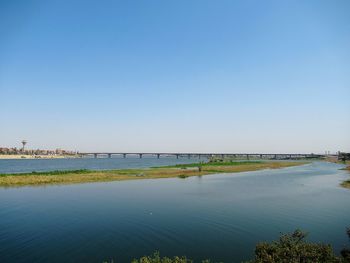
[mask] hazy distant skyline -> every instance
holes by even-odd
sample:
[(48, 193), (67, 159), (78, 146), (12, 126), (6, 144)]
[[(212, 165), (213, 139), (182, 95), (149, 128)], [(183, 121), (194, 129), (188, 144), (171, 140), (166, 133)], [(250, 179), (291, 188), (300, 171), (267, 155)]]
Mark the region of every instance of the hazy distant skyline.
[(172, 152), (299, 152), (350, 151), (350, 1), (315, 1), (209, 1), (203, 0), (187, 1), (19, 1), (0, 1), (0, 147), (19, 147), (22, 139), (28, 140), (27, 148), (62, 149), (83, 151)]

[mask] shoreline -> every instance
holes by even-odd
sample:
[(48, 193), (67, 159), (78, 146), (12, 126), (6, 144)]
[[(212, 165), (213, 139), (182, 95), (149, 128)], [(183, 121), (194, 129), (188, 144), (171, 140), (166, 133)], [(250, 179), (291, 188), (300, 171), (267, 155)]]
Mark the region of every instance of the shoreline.
[(174, 178), (184, 178), (195, 176), (200, 176), (212, 174), (227, 173), (235, 173), (268, 169), (277, 169), (303, 165), (310, 162), (253, 162), (255, 161), (247, 162), (211, 163), (185, 164), (172, 166), (137, 169), (100, 170), (83, 170), (40, 172), (9, 174), (0, 174), (0, 187), (15, 187), (28, 186), (51, 185), (86, 183), (132, 180), (149, 179)]
[[(340, 185), (345, 188), (350, 189), (350, 179), (343, 181)], [(348, 167), (346, 167), (341, 170), (345, 170), (349, 172), (350, 175), (350, 164), (349, 166), (350, 162), (348, 161), (346, 162), (347, 166)]]
[(14, 160), (33, 159), (55, 159), (74, 158), (80, 158), (80, 156), (70, 155), (3, 155), (0, 154), (0, 160)]

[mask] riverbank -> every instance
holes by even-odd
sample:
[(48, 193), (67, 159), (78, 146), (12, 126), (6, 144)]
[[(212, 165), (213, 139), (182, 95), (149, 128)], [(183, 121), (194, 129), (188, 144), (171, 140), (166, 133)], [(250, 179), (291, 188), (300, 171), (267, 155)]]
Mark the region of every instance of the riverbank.
[[(341, 183), (341, 187), (342, 186), (346, 188), (350, 189), (350, 179), (348, 180), (347, 180)], [(347, 165), (348, 166), (343, 169), (346, 170), (350, 172), (350, 161), (347, 161), (346, 163)]]
[(265, 162), (259, 161), (253, 162), (244, 161), (242, 162), (210, 163), (187, 164), (164, 167), (158, 167), (143, 169), (131, 169), (109, 170), (84, 170), (62, 171), (38, 172), (15, 174), (0, 174), (0, 187), (11, 187), (36, 185), (59, 184), (72, 184), (77, 183), (100, 182), (131, 180), (148, 179), (171, 178), (177, 177), (184, 178), (192, 176), (198, 176), (221, 173), (235, 173), (249, 171), (253, 171), (265, 169), (275, 169), (301, 165), (308, 163), (306, 162), (284, 162), (280, 161), (272, 162)]
[(349, 180), (342, 182), (341, 185), (342, 186), (345, 188), (346, 188), (350, 189), (350, 180)]
[(78, 158), (81, 156), (75, 155), (15, 155), (5, 154), (1, 155), (0, 153), (0, 159), (55, 159), (72, 158)]

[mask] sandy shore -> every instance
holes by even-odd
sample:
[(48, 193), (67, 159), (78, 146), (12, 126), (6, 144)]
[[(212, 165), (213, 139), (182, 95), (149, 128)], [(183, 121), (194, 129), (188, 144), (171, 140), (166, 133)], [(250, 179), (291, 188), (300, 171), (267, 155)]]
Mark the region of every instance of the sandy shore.
[(54, 159), (71, 158), (78, 158), (78, 156), (66, 155), (0, 155), (0, 159)]

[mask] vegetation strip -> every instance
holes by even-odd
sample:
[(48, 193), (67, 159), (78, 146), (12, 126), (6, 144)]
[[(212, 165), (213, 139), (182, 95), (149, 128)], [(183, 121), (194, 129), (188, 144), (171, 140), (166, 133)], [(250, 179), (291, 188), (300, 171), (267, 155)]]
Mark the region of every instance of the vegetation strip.
[[(350, 189), (350, 180), (347, 180), (343, 181), (340, 185), (343, 187)], [(346, 167), (341, 170), (346, 170), (350, 172), (350, 161), (345, 161), (347, 162), (342, 162), (347, 165)]]
[[(327, 244), (310, 242), (306, 241), (307, 233), (300, 230), (296, 230), (292, 233), (281, 235), (277, 241), (267, 242), (261, 242), (257, 244), (255, 248), (254, 259), (244, 262), (247, 263), (350, 263), (350, 247), (344, 247), (340, 252), (340, 256), (336, 255), (331, 245)], [(138, 259), (131, 260), (131, 263), (193, 263), (194, 261), (184, 256), (166, 257), (161, 257), (159, 252), (155, 252), (152, 256), (144, 256)], [(201, 261), (203, 263), (213, 263), (218, 261), (214, 261), (206, 259)], [(347, 234), (350, 241), (350, 229), (347, 229)], [(102, 263), (109, 263), (114, 261), (105, 261)]]
[(147, 179), (170, 178), (176, 177), (185, 178), (192, 176), (199, 176), (217, 173), (231, 173), (260, 170), (265, 169), (274, 169), (302, 165), (307, 162), (248, 162), (234, 162), (202, 163), (179, 165), (164, 167), (157, 167), (142, 169), (103, 170), (82, 170), (39, 172), (12, 174), (0, 174), (0, 186), (6, 187), (36, 185), (53, 184), (68, 184), (79, 183), (96, 182), (119, 181), (124, 180)]
[[(349, 188), (350, 190), (350, 180), (347, 180), (343, 182), (342, 181), (341, 186), (342, 186), (346, 188)], [(350, 166), (347, 166), (347, 167), (343, 169), (346, 170), (350, 171)]]

